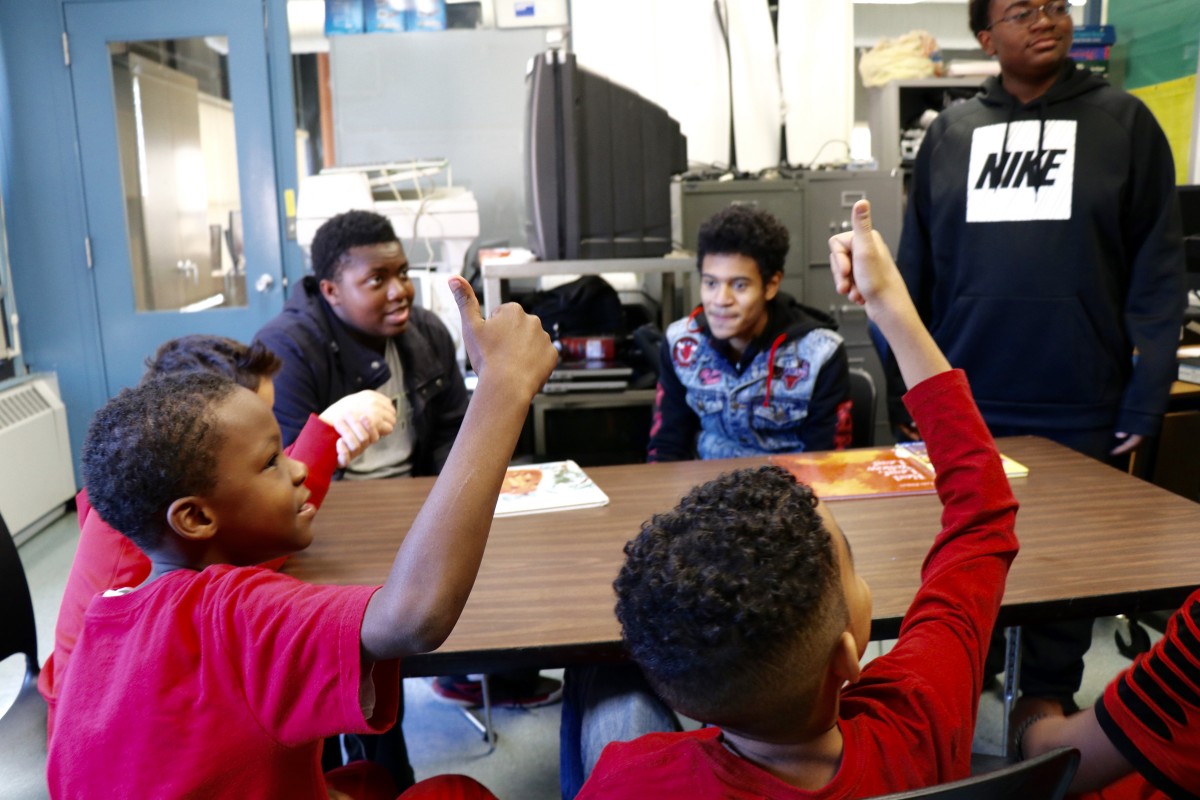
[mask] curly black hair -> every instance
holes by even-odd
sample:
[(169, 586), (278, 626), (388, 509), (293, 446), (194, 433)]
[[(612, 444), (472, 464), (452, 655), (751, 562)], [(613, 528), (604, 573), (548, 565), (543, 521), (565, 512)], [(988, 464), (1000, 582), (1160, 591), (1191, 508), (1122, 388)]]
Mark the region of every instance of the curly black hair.
[(352, 210), (332, 217), (320, 226), (315, 235), (311, 247), (311, 257), (314, 274), (320, 280), (336, 280), (344, 259), (350, 249), (355, 247), (396, 242), (400, 242), (389, 220), (378, 213), (361, 210)]
[(990, 25), (989, 14), (991, 0), (969, 0), (968, 10), (969, 22), (970, 27), (974, 35), (978, 36), (980, 32), (986, 29)]
[(143, 550), (155, 550), (168, 528), (166, 513), (172, 501), (185, 496), (210, 492), (216, 481), (218, 451), (225, 437), (215, 419), (215, 408), (240, 388), (225, 376), (209, 372), (189, 372), (152, 377), (118, 394), (96, 413), (90, 424), (81, 456), (83, 478), (91, 505), (108, 525), (124, 534)]
[(221, 336), (204, 334), (193, 334), (169, 340), (160, 346), (153, 357), (146, 360), (147, 372), (143, 380), (167, 374), (201, 371), (217, 373), (225, 376), (251, 391), (257, 391), (263, 378), (273, 378), (283, 366), (282, 361), (262, 343), (256, 341), (248, 346), (236, 340)]
[(764, 283), (777, 273), (782, 273), (790, 244), (788, 229), (774, 215), (758, 207), (744, 204), (735, 204), (722, 209), (704, 222), (699, 229), (697, 249), (697, 267), (702, 267), (705, 256), (711, 254), (737, 254), (747, 256), (756, 262)]
[(779, 467), (736, 470), (692, 490), (671, 512), (655, 515), (625, 547), (626, 560), (613, 586), (618, 597), (616, 612), (627, 648), (654, 688), (676, 710), (705, 722), (744, 727), (776, 704), (789, 701), (794, 708), (812, 705), (833, 645), (849, 618), (832, 537), (817, 510), (817, 501), (810, 488)]

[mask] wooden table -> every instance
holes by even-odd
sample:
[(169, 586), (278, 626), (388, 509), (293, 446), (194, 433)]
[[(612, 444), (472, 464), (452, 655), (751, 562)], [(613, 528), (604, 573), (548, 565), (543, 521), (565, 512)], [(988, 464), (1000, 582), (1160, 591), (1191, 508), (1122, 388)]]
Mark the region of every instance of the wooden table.
[[(623, 658), (611, 585), (623, 558), (622, 546), (652, 513), (669, 510), (690, 487), (729, 469), (762, 463), (761, 459), (587, 468), (588, 472), (612, 500), (607, 507), (496, 520), (478, 579), (459, 624), (439, 651), (405, 660), (404, 673), (408, 676), (469, 673), (513, 667), (550, 667)], [(1023, 548), (1010, 574), (1000, 625), (1176, 608), (1200, 582), (1200, 505), (1042, 439), (1020, 437), (1000, 440), (1001, 451), (1030, 467), (1030, 476), (1012, 480), (1021, 507), (1016, 524)], [(291, 559), (284, 570), (306, 581), (334, 583), (382, 583), (397, 548), (432, 483), (432, 479), (336, 483), (316, 520), (314, 545)], [(940, 524), (936, 495), (833, 501), (829, 505), (852, 544), (857, 568), (870, 584), (874, 599), (873, 638), (893, 638), (919, 582), (919, 567)]]

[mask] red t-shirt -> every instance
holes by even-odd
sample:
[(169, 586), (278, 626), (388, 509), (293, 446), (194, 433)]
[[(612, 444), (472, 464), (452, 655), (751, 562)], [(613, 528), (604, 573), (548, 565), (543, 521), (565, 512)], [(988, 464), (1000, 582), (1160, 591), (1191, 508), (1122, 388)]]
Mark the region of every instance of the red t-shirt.
[(970, 771), (970, 756), (985, 657), (1009, 566), (1019, 547), (1013, 530), (1017, 505), (1003, 472), (995, 445), (975, 406), (963, 373), (957, 370), (932, 377), (912, 389), (904, 399), (925, 437), (937, 472), (936, 486), (943, 504), (942, 529), (923, 565), (921, 586), (904, 619), (895, 648), (865, 666), (860, 681), (842, 692), (838, 722), (845, 744), (837, 775), (822, 789), (811, 792), (795, 788), (725, 749), (719, 728), (651, 735), (606, 747), (578, 798), (622, 798), (630, 796), (752, 798), (859, 798), (916, 788), (966, 777)]
[[(95, 595), (111, 589), (140, 586), (150, 574), (151, 564), (148, 558), (126, 537), (106, 524), (92, 508), (85, 488), (76, 497), (80, 538), (67, 581), (56, 624), (54, 649), (39, 673), (38, 687), (48, 706), (48, 736), (53, 733), (57, 701), (66, 667), (83, 624), (85, 610)], [(337, 431), (312, 414), (296, 441), (286, 451), (293, 458), (306, 464), (310, 468), (305, 484), (311, 493), (309, 501), (318, 508), (327, 492), (337, 465), (336, 443), (338, 439)]]
[(377, 586), (314, 586), (264, 568), (217, 565), (200, 572), (178, 569), (127, 595), (95, 597), (88, 607), (59, 701), (60, 722), (49, 742), (48, 779), (53, 797), (151, 797), (328, 798), (319, 761), (323, 738), (343, 732), (376, 733), (395, 724), (400, 690), (399, 660), (373, 664), (374, 709), (364, 712), (359, 698), (363, 674), (359, 632), (367, 604)]

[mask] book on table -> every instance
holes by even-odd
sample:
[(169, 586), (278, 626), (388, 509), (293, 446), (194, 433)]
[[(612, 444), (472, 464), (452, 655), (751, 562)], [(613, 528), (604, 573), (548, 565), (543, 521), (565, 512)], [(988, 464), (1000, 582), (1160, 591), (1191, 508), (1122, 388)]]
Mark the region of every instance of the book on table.
[(821, 499), (847, 499), (906, 494), (927, 494), (935, 492), (934, 479), (914, 461), (899, 454), (894, 448), (886, 447), (769, 456), (768, 462), (789, 470), (799, 481), (809, 485)]
[[(896, 451), (902, 455), (916, 461), (931, 475), (935, 475), (935, 469), (928, 455), (926, 444), (922, 441), (898, 443), (895, 447)], [(1029, 473), (1028, 467), (1002, 454), (1001, 459), (1006, 477), (1026, 477)]]
[[(821, 499), (850, 499), (910, 494), (930, 494), (936, 491), (934, 480), (935, 470), (926, 452), (924, 442), (913, 442), (886, 447), (769, 456), (769, 463), (788, 469), (798, 480), (809, 485)], [(1007, 478), (1028, 476), (1028, 469), (1011, 458), (1001, 455)]]
[(603, 506), (608, 504), (609, 498), (573, 460), (514, 466), (507, 469), (498, 499), (494, 516), (500, 517)]

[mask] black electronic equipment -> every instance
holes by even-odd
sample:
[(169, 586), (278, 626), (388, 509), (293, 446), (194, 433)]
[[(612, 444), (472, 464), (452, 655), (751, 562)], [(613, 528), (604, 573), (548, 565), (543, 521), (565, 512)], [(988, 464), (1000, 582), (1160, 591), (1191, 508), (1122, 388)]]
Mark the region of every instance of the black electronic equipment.
[(574, 54), (552, 49), (531, 59), (526, 79), (525, 186), (528, 246), (543, 260), (656, 257), (672, 251), (670, 187), (672, 175), (686, 171), (686, 142), (679, 125), (664, 109), (630, 90), (578, 65)]

